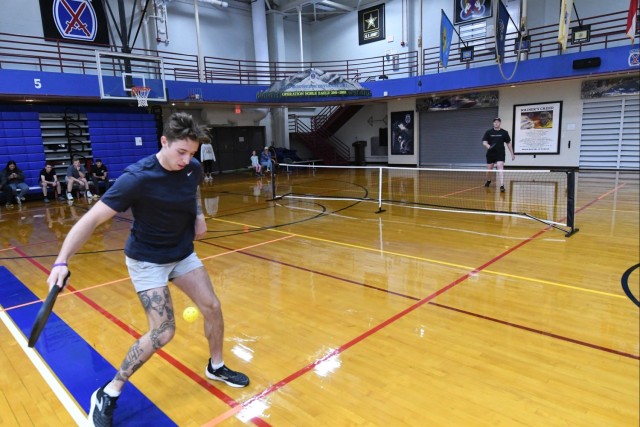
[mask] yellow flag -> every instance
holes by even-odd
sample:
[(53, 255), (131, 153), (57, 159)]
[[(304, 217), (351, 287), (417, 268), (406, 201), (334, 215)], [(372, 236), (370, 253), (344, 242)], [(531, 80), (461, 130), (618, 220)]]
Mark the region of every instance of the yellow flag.
[(562, 0), (561, 3), (559, 25), (558, 43), (561, 45), (563, 51), (566, 50), (567, 42), (570, 29), (571, 16), (573, 7), (573, 0)]

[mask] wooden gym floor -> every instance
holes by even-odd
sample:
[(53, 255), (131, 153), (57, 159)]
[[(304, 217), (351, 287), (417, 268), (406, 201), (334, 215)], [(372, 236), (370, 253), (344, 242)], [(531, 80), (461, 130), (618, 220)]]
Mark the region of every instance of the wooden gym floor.
[[(200, 319), (187, 324), (179, 314), (191, 303), (171, 284), (178, 327), (176, 337), (133, 376), (116, 408), (115, 425), (192, 426), (636, 426), (640, 423), (639, 308), (634, 301), (640, 298), (639, 173), (587, 172), (579, 174), (576, 223), (580, 231), (571, 238), (538, 222), (512, 217), (415, 210), (395, 206), (378, 215), (373, 204), (341, 201), (266, 201), (271, 196), (268, 176), (261, 180), (245, 175), (220, 175), (202, 188), (210, 233), (195, 246), (211, 276), (225, 315), (225, 363), (250, 375), (251, 384), (243, 390), (204, 380), (203, 371), (208, 357)], [(146, 320), (128, 277), (122, 251), (132, 219), (128, 212), (101, 226), (70, 264), (73, 274), (69, 287), (61, 296), (36, 350), (27, 349), (25, 336), (47, 291), (45, 279), (65, 234), (90, 206), (84, 201), (45, 204), (37, 201), (0, 210), (0, 426), (65, 426), (83, 423), (92, 391), (112, 377), (131, 343), (146, 329)]]

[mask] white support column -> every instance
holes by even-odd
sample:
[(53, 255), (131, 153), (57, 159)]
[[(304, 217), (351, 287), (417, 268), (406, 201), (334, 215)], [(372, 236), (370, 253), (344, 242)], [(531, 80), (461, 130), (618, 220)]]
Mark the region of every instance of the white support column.
[(304, 64), (303, 42), (302, 23), (302, 19), (301, 6), (297, 6), (298, 14), (299, 33), (300, 49), (300, 57), (301, 69), (303, 70), (306, 68)]
[[(264, 0), (255, 0), (251, 3), (253, 36), (255, 61), (262, 62), (269, 62), (269, 51), (267, 33), (267, 25), (265, 8), (265, 4)], [(265, 64), (261, 64), (260, 70), (257, 70), (262, 73), (266, 71)]]
[(198, 78), (200, 82), (205, 82), (204, 65), (204, 60), (201, 49), (201, 37), (200, 33), (199, 10), (199, 0), (194, 0), (194, 8), (196, 35), (197, 52), (198, 72)]

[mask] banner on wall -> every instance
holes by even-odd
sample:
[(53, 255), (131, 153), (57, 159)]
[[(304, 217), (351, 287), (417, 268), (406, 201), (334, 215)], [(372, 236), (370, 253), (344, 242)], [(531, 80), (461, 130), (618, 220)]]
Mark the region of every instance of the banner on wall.
[(592, 99), (606, 97), (631, 96), (640, 96), (640, 79), (637, 77), (627, 77), (625, 78), (616, 78), (596, 80), (591, 80), (583, 81), (581, 87), (581, 99)]
[(42, 19), (44, 38), (80, 43), (109, 45), (109, 37), (106, 17), (101, 1), (73, 0), (40, 0), (40, 10)]
[(427, 98), (420, 98), (416, 100), (416, 109), (418, 112), (454, 110), (476, 108), (498, 107), (499, 103), (499, 91), (484, 91), (482, 92), (473, 92), (453, 95), (439, 96), (434, 96)]
[(414, 111), (404, 111), (400, 112), (391, 112), (391, 155), (414, 155), (414, 140), (413, 136), (414, 130)]
[(266, 90), (258, 93), (255, 97), (259, 100), (268, 101), (281, 101), (285, 100), (291, 102), (311, 100), (318, 100), (318, 98), (362, 98), (371, 97), (371, 91), (362, 87), (358, 82), (345, 79), (337, 74), (326, 72), (320, 69), (314, 68), (311, 68), (297, 73), (273, 84)]
[(455, 15), (454, 20), (455, 24), (461, 24), (479, 20), (488, 18), (492, 16), (492, 0), (454, 0), (455, 4)]
[(378, 41), (385, 40), (385, 26), (384, 3), (376, 6), (358, 11), (358, 23), (359, 45), (365, 44)]

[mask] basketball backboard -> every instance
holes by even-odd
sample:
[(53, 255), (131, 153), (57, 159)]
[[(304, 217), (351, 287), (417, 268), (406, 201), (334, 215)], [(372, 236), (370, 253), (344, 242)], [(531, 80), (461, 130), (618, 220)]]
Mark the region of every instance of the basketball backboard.
[(136, 100), (131, 88), (135, 86), (142, 86), (150, 88), (148, 102), (167, 102), (163, 59), (158, 57), (147, 56), (110, 52), (96, 51), (96, 58), (101, 98), (107, 100)]

